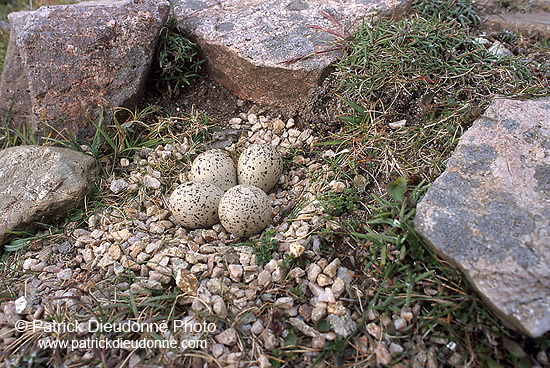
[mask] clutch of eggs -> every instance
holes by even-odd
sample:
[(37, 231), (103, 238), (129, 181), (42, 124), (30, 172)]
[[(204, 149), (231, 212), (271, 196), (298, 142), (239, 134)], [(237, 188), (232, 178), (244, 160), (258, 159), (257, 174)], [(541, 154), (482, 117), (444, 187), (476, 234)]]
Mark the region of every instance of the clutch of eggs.
[(241, 154), (236, 165), (231, 157), (226, 151), (219, 149), (210, 150), (199, 154), (192, 164), (191, 169), (191, 177), (192, 181), (182, 184), (175, 189), (170, 198), (168, 204), (177, 222), (185, 227), (194, 229), (208, 227), (220, 221), (224, 227), (235, 236), (250, 236), (261, 232), (272, 221), (272, 212), (271, 203), (266, 193), (274, 187), (279, 180), (283, 170), (283, 162), (281, 154), (269, 144), (254, 144), (249, 147)]

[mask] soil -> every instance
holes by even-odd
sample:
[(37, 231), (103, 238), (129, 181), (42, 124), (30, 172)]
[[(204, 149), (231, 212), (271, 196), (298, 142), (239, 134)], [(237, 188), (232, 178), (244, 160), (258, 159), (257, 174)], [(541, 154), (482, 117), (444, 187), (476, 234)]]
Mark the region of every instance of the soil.
[(321, 86), (311, 92), (307, 98), (293, 106), (282, 108), (267, 106), (257, 105), (250, 101), (242, 100), (235, 94), (214, 80), (207, 73), (203, 73), (191, 81), (191, 85), (186, 86), (176, 93), (166, 93), (166, 91), (159, 91), (152, 83), (148, 87), (146, 93), (138, 105), (138, 110), (150, 105), (155, 105), (161, 107), (161, 115), (166, 116), (180, 116), (186, 114), (204, 113), (215, 123), (223, 126), (227, 124), (230, 119), (236, 117), (243, 112), (249, 112), (253, 107), (256, 112), (263, 115), (280, 118), (284, 120), (291, 118), (295, 119), (300, 129), (306, 124), (317, 133), (324, 135), (331, 132), (336, 132), (342, 126), (338, 116), (344, 113), (343, 103), (334, 95), (335, 82), (331, 77), (327, 78)]

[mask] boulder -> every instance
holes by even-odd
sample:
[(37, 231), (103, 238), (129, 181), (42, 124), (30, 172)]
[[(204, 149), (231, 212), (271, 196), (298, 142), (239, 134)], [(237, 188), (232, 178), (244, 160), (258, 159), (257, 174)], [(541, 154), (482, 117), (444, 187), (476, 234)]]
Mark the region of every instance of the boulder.
[(487, 16), (483, 23), (483, 27), (496, 31), (501, 31), (505, 30), (516, 33), (526, 35), (524, 36), (546, 40), (550, 38), (550, 12), (538, 11), (530, 13), (504, 12)]
[(4, 114), (8, 113), (16, 126), (30, 123), (34, 132), (41, 137), (43, 122), (59, 132), (66, 128), (76, 138), (90, 137), (94, 130), (91, 121), (97, 122), (102, 110), (110, 118), (113, 108), (130, 104), (138, 98), (143, 89), (151, 64), (160, 30), (167, 21), (171, 7), (167, 0), (126, 0), (122, 1), (84, 2), (76, 4), (42, 7), (37, 10), (12, 13), (8, 16), (11, 26), (10, 40), (0, 83), (0, 108)]
[(495, 100), (487, 110), (462, 137), (455, 152), (449, 161), (446, 171), (436, 180), (418, 205), (415, 226), (418, 231), (441, 257), (456, 265), (466, 276), (485, 302), (501, 319), (506, 325), (534, 337), (539, 337), (550, 330), (550, 97), (524, 101), (503, 99)]
[[(319, 26), (339, 33), (346, 38), (365, 16), (377, 13), (388, 15), (398, 15), (409, 6), (411, 0), (283, 0), (279, 1), (257, 0), (229, 0), (221, 2), (214, 0), (171, 0), (179, 27), (196, 39), (208, 61), (207, 66), (212, 77), (243, 99), (261, 104), (285, 107), (306, 99), (310, 91), (319, 85), (328, 73), (339, 52), (322, 52), (335, 47), (335, 41), (343, 40), (321, 29), (312, 29), (307, 26)], [(299, 61), (284, 63), (289, 59), (320, 52), (321, 53)]]
[(57, 215), (75, 206), (82, 197), (90, 192), (93, 178), (99, 174), (96, 160), (91, 156), (66, 148), (39, 146), (15, 146), (0, 151), (0, 246), (13, 237), (13, 231), (31, 231), (35, 226), (37, 221), (47, 221), (52, 219)]

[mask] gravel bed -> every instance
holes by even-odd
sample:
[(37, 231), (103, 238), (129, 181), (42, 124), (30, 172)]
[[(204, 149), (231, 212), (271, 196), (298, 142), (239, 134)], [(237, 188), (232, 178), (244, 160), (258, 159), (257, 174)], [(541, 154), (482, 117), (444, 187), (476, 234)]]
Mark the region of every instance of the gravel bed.
[[(335, 154), (329, 150), (323, 153), (314, 147), (318, 139), (311, 130), (298, 128), (292, 119), (286, 121), (253, 113), (243, 113), (229, 121), (228, 127), (215, 134), (217, 146), (224, 146), (231, 152), (240, 152), (250, 144), (266, 142), (278, 148), (285, 157), (285, 171), (276, 188), (270, 192), (274, 213), (273, 223), (260, 235), (247, 239), (236, 239), (219, 224), (207, 229), (188, 230), (176, 224), (166, 204), (166, 198), (178, 184), (187, 180), (185, 171), (167, 179), (163, 170), (193, 153), (194, 147), (187, 138), (180, 144), (173, 143), (142, 150), (131, 159), (121, 158), (119, 172), (108, 180), (109, 195), (124, 199), (124, 206), (104, 206), (89, 217), (87, 227), (69, 229), (61, 242), (43, 242), (30, 247), (17, 264), (26, 274), (9, 290), (20, 298), (16, 301), (2, 301), (0, 312), (0, 343), (10, 353), (11, 363), (17, 366), (24, 357), (16, 352), (21, 344), (49, 335), (35, 331), (17, 332), (12, 326), (19, 320), (48, 320), (97, 317), (97, 306), (127, 301), (131, 294), (141, 304), (169, 290), (178, 294), (176, 319), (213, 322), (216, 330), (200, 335), (185, 335), (172, 331), (163, 332), (162, 339), (202, 338), (207, 340), (207, 348), (166, 350), (164, 354), (166, 361), (175, 360), (179, 352), (214, 365), (241, 367), (271, 367), (272, 363), (292, 360), (291, 366), (310, 366), (331, 341), (335, 343), (350, 336), (357, 362), (387, 364), (411, 348), (418, 352), (413, 360), (405, 360), (397, 366), (438, 367), (438, 353), (451, 366), (459, 366), (461, 355), (453, 351), (456, 344), (442, 338), (437, 342), (442, 349), (426, 348), (421, 337), (414, 341), (401, 339), (399, 334), (415, 321), (420, 308), (406, 308), (388, 318), (362, 308), (369, 293), (359, 287), (350, 257), (324, 251), (325, 244), (319, 234), (323, 229), (338, 230), (338, 222), (328, 220), (319, 196), (326, 191), (341, 192), (352, 183), (333, 180), (334, 174), (322, 157)], [(66, 353), (65, 364), (90, 362), (97, 358), (97, 351), (77, 349)], [(277, 244), (272, 259), (264, 264), (259, 263), (257, 245), (263, 239)], [(145, 355), (125, 353), (129, 367), (141, 367)], [(288, 346), (294, 335), (298, 337), (298, 346)], [(91, 336), (85, 331), (72, 339)], [(140, 321), (150, 321), (148, 316), (139, 316)], [(297, 354), (274, 354), (286, 350)]]

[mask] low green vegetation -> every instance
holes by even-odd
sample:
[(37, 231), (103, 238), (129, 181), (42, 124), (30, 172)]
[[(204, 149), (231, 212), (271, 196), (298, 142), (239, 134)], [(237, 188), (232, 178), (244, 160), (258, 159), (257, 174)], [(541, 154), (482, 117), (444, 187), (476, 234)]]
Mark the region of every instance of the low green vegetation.
[(268, 263), (273, 257), (274, 252), (276, 252), (279, 246), (279, 241), (275, 236), (276, 234), (274, 229), (268, 229), (264, 234), (260, 240), (251, 244), (253, 251), (256, 256), (256, 263), (259, 265), (264, 265)]
[(172, 19), (161, 31), (156, 60), (153, 73), (157, 88), (166, 92), (171, 96), (179, 93), (183, 87), (190, 85), (192, 80), (197, 77), (201, 64), (207, 60), (200, 58), (200, 48), (180, 31), (177, 27), (175, 19)]
[[(343, 127), (321, 143), (320, 148), (341, 152), (336, 166), (332, 164), (333, 158), (327, 160), (339, 179), (352, 185), (337, 199), (329, 192), (320, 198), (335, 216), (340, 216), (340, 230), (322, 230), (317, 234), (328, 244), (343, 244), (336, 251), (346, 254), (349, 246), (354, 249), (366, 279), (358, 290), (374, 290), (368, 296), (356, 291), (356, 311), (365, 317), (370, 312), (375, 323), (411, 309), (418, 311), (418, 322), (399, 332), (387, 332), (407, 341), (424, 336), (454, 343), (437, 352), (444, 359), (455, 350), (461, 357), (459, 364), (490, 367), (516, 367), (530, 364), (524, 349), (535, 347), (544, 350), (548, 345), (548, 339), (529, 340), (521, 337), (503, 326), (481, 303), (461, 273), (436, 256), (413, 227), (416, 205), (431, 183), (445, 168), (445, 162), (454, 149), (459, 138), (495, 96), (529, 97), (550, 95), (548, 79), (550, 68), (546, 61), (550, 54), (546, 44), (538, 40), (528, 40), (517, 34), (499, 33), (484, 35), (485, 40), (474, 37), (479, 19), (471, 1), (443, 1), (414, 2), (415, 13), (396, 21), (383, 18), (364, 22), (345, 47), (344, 55), (337, 63), (338, 94), (348, 110), (341, 117)], [(352, 347), (357, 336), (365, 336), (364, 325), (344, 341), (332, 342), (322, 353), (339, 365), (348, 363), (369, 365), (373, 357), (357, 358)], [(366, 193), (359, 191), (359, 200), (349, 200), (350, 191), (357, 176), (368, 179)], [(511, 50), (520, 50), (509, 56), (494, 55), (488, 52), (488, 44), (498, 40)], [(390, 366), (414, 359), (417, 352), (410, 350), (391, 362)]]
[(479, 15), (479, 11), (472, 0), (429, 0), (427, 1), (417, 0), (412, 1), (412, 7), (417, 14), (428, 19), (434, 19), (451, 23), (456, 22), (465, 27), (475, 27), (480, 25), (481, 21)]

